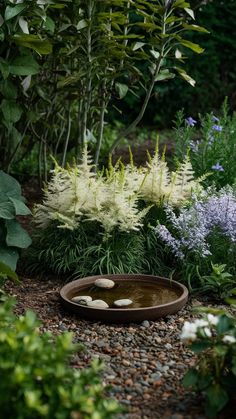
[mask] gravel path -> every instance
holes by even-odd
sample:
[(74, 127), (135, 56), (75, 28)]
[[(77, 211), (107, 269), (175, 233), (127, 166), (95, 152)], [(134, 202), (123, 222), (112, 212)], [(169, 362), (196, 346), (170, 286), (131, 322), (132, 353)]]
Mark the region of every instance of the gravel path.
[[(102, 359), (105, 365), (104, 374), (104, 382), (111, 386), (109, 393), (123, 404), (127, 410), (119, 418), (140, 419), (154, 419), (158, 418), (179, 419), (201, 419), (205, 418), (202, 398), (184, 389), (181, 385), (181, 379), (187, 368), (193, 364), (194, 360), (193, 354), (180, 342), (179, 334), (185, 320), (189, 320), (194, 316), (191, 312), (192, 304), (188, 305), (177, 314), (169, 316), (158, 321), (145, 321), (141, 324), (117, 325), (105, 325), (100, 323), (85, 321), (64, 310), (59, 300), (58, 292), (62, 285), (58, 281), (52, 280), (46, 281), (23, 279), (21, 286), (8, 285), (9, 292), (17, 297), (17, 312), (22, 313), (27, 309), (33, 309), (41, 320), (43, 331), (49, 330), (56, 334), (71, 330), (75, 336), (75, 341), (83, 343), (85, 350), (74, 357), (73, 366), (77, 368), (88, 366), (91, 359), (96, 358)], [(233, 418), (225, 414), (222, 418)], [(197, 305), (198, 301), (193, 301), (193, 305)]]

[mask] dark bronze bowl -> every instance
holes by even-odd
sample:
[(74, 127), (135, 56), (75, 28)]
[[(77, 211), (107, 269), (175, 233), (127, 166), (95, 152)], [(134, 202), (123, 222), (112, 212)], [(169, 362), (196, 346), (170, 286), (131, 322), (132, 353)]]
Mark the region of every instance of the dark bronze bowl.
[[(188, 297), (188, 291), (185, 286), (175, 281), (169, 279), (156, 276), (131, 274), (120, 274), (116, 275), (102, 275), (94, 276), (78, 279), (65, 285), (60, 292), (61, 299), (65, 307), (76, 313), (82, 318), (110, 323), (118, 323), (141, 322), (144, 320), (155, 320), (164, 316), (175, 313), (183, 307), (187, 301)], [(84, 306), (74, 303), (71, 300), (76, 294), (94, 283), (97, 278), (105, 278), (122, 281), (134, 281), (138, 283), (144, 281), (153, 283), (154, 286), (159, 284), (173, 290), (176, 290), (177, 295), (176, 299), (168, 303), (160, 305), (141, 308), (115, 308), (101, 309)]]

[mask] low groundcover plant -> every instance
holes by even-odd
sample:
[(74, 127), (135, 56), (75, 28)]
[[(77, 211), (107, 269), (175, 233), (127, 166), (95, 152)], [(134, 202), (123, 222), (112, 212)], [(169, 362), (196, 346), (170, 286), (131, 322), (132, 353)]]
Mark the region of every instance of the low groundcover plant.
[(72, 341), (73, 335), (69, 332), (54, 338), (50, 332), (40, 333), (39, 329), (40, 325), (33, 312), (27, 311), (25, 315), (18, 318), (12, 312), (14, 301), (8, 298), (0, 304), (0, 373), (1, 377), (0, 384), (0, 409), (2, 417), (12, 419), (38, 419), (42, 418), (49, 419), (65, 419), (74, 418), (101, 419), (114, 418), (120, 410), (116, 401), (104, 397), (104, 387), (99, 376), (101, 371), (101, 364), (95, 360), (88, 369), (80, 370), (69, 367), (69, 362), (78, 348)]
[(235, 399), (236, 389), (236, 319), (228, 314), (223, 312), (216, 315), (211, 313), (210, 309), (203, 317), (192, 322), (185, 322), (181, 335), (181, 339), (185, 342), (190, 345), (190, 349), (197, 354), (197, 361), (194, 367), (189, 370), (184, 377), (183, 382), (184, 386), (193, 388), (194, 390), (203, 392), (206, 397), (206, 413), (208, 417), (215, 417), (227, 404), (231, 400)]

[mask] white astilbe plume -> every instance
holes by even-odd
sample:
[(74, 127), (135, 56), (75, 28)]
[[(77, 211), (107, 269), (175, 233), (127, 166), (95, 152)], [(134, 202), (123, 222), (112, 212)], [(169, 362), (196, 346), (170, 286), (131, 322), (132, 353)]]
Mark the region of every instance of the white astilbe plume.
[(64, 169), (57, 165), (56, 166), (51, 180), (45, 193), (43, 204), (39, 205), (36, 205), (35, 214), (35, 220), (39, 227), (47, 227), (53, 219), (59, 222), (58, 227), (63, 228), (74, 229), (78, 224), (81, 217), (95, 207), (99, 207), (99, 195), (101, 181), (100, 178), (96, 179), (95, 175), (92, 171), (93, 166), (87, 152), (86, 147), (83, 153), (81, 164), (75, 167), (69, 167), (68, 169)]
[[(87, 216), (92, 220), (100, 221), (106, 233), (110, 233), (114, 227), (118, 227), (120, 231), (139, 230), (142, 225), (142, 220), (150, 208), (146, 208), (141, 211), (138, 208), (138, 202), (139, 196), (137, 190), (140, 188), (135, 177), (135, 183), (136, 187), (133, 192), (130, 183), (130, 169), (122, 165), (116, 165), (115, 167), (111, 166), (104, 181), (103, 200), (100, 211), (92, 212)], [(132, 182), (132, 187), (134, 186)]]
[(165, 201), (170, 202), (174, 205), (178, 205), (185, 201), (199, 182), (193, 180), (193, 170), (188, 159), (182, 164), (176, 173), (171, 176), (164, 158), (159, 158), (157, 150), (152, 159), (149, 155), (149, 161), (146, 168), (138, 168), (133, 164), (132, 157), (130, 164), (125, 166), (119, 161), (114, 167), (111, 163), (104, 177), (101, 173), (97, 174), (93, 171), (93, 163), (85, 146), (80, 165), (65, 169), (56, 164), (52, 177), (44, 194), (43, 204), (36, 205), (35, 212), (35, 221), (39, 228), (47, 228), (54, 220), (59, 228), (76, 229), (81, 221), (86, 220), (96, 221), (103, 226), (105, 232), (109, 234), (114, 228), (124, 231), (139, 230), (142, 225), (142, 220), (150, 209), (150, 205), (140, 212), (138, 205), (141, 198), (148, 204), (159, 204)]
[(201, 179), (197, 180), (194, 180), (194, 172), (190, 160), (187, 156), (176, 172), (170, 173), (163, 156), (160, 160), (157, 150), (152, 158), (149, 155), (149, 162), (147, 163), (147, 167), (143, 172), (143, 176), (144, 176), (140, 195), (145, 201), (157, 204), (165, 202), (175, 205), (180, 205), (190, 197), (193, 191), (199, 191), (201, 187), (200, 184)]
[(164, 160), (159, 158), (157, 149), (152, 159), (148, 154), (149, 160), (147, 164), (147, 168), (144, 169), (143, 174), (144, 177), (141, 189), (141, 197), (146, 201), (151, 202), (157, 204), (161, 202), (165, 199), (169, 184), (170, 180), (170, 176), (167, 164)]
[(187, 155), (185, 159), (176, 172), (172, 172), (171, 179), (170, 183), (168, 187), (168, 191), (165, 192), (168, 197), (168, 202), (174, 205), (180, 204), (188, 199), (191, 195), (193, 191), (201, 190), (200, 183), (201, 179), (197, 180), (194, 179), (194, 172), (190, 160)]
[[(142, 225), (142, 220), (149, 209), (148, 207), (141, 211), (138, 208), (138, 193), (135, 189), (139, 189), (137, 176), (135, 174), (131, 184), (130, 168), (127, 169), (122, 165), (111, 166), (105, 178), (101, 174), (97, 175), (92, 171), (93, 166), (86, 150), (85, 148), (81, 164), (75, 167), (64, 169), (56, 165), (52, 178), (45, 193), (43, 204), (36, 205), (35, 214), (35, 220), (39, 227), (45, 228), (55, 219), (58, 223), (58, 228), (74, 229), (78, 226), (82, 218), (98, 222), (102, 225), (106, 233), (110, 233), (116, 227), (121, 231), (139, 230)], [(133, 190), (133, 188), (136, 181), (136, 186)]]

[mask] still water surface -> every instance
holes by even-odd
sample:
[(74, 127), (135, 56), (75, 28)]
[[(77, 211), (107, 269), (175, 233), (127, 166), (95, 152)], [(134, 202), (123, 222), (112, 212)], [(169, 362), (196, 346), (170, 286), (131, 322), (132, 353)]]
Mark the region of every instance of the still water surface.
[(81, 290), (77, 291), (73, 296), (82, 296), (86, 295), (91, 296), (93, 300), (97, 299), (101, 299), (105, 301), (109, 306), (109, 307), (114, 308), (113, 302), (120, 299), (130, 299), (134, 303), (124, 308), (137, 308), (150, 307), (165, 304), (170, 302), (179, 298), (181, 294), (181, 291), (174, 288), (165, 287), (162, 285), (147, 281), (140, 281), (136, 282), (132, 280), (122, 281), (116, 280), (113, 288), (108, 290), (106, 289), (99, 288), (93, 285), (86, 287)]

